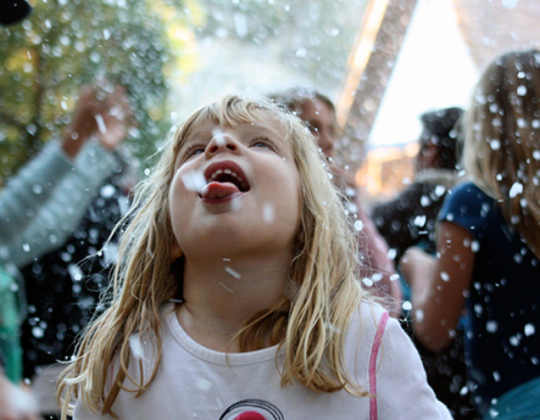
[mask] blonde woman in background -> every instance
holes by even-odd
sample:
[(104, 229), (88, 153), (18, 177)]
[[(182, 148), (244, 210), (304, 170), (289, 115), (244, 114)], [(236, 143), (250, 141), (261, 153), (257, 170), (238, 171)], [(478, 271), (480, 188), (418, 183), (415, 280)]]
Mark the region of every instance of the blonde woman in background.
[(540, 51), (531, 50), (506, 53), (494, 60), (484, 71), (477, 86), (464, 122), (465, 135), (464, 162), (472, 181), (456, 188), (448, 197), (439, 216), (441, 222), (438, 237), (438, 258), (434, 259), (414, 248), (403, 258), (402, 267), (403, 273), (412, 285), (412, 300), (415, 313), (414, 327), (416, 335), (426, 347), (436, 350), (444, 348), (451, 340), (464, 306), (466, 307), (465, 348), (469, 385), (478, 409), (486, 419), (540, 419), (540, 269)]

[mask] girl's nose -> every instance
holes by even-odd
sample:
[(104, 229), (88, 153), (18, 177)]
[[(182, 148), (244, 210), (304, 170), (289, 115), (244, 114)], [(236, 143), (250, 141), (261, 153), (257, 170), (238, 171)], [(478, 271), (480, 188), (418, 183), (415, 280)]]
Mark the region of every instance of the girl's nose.
[(237, 141), (232, 137), (226, 134), (219, 134), (214, 136), (210, 142), (207, 146), (205, 150), (205, 154), (207, 158), (209, 158), (219, 153), (226, 152), (236, 154), (239, 152), (239, 145)]

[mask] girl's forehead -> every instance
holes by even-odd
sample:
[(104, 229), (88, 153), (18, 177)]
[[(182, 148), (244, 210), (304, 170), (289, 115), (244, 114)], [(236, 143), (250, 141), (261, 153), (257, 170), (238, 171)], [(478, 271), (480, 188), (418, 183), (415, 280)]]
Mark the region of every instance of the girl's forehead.
[(195, 139), (208, 138), (212, 138), (226, 132), (234, 132), (252, 134), (265, 134), (285, 140), (287, 136), (286, 130), (282, 121), (268, 113), (261, 114), (260, 118), (245, 120), (238, 119), (226, 121), (219, 121), (216, 119), (211, 119), (207, 118), (197, 121), (186, 134), (184, 138), (185, 142)]

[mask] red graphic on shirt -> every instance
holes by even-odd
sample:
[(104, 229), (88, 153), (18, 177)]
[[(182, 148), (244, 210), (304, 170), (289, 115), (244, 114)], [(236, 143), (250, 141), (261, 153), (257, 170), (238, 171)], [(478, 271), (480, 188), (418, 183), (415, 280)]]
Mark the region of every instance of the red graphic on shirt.
[(267, 401), (256, 399), (246, 399), (237, 402), (228, 407), (220, 416), (218, 420), (285, 420), (285, 418), (280, 410), (273, 404)]
[(234, 417), (234, 420), (268, 420), (261, 414), (253, 411), (249, 411), (239, 414), (238, 416)]

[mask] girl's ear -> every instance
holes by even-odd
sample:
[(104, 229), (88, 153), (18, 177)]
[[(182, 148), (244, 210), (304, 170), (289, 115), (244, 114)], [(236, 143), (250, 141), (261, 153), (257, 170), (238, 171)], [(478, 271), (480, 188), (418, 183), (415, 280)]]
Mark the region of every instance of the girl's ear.
[(179, 245), (177, 240), (175, 239), (177, 238), (173, 238), (173, 241), (171, 245), (170, 252), (170, 254), (171, 264), (183, 255), (183, 252)]

